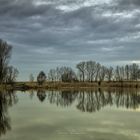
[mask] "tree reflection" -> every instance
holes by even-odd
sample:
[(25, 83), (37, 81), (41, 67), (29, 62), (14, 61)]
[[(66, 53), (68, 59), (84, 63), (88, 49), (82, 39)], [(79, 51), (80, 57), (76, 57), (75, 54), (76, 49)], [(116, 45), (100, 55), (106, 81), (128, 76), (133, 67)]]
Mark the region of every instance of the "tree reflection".
[(111, 106), (113, 105), (117, 107), (124, 107), (128, 109), (135, 109), (139, 108), (140, 102), (140, 93), (139, 95), (137, 89), (133, 90), (135, 89), (117, 89), (113, 91), (111, 90), (106, 91), (102, 91), (100, 88), (98, 91), (92, 91), (79, 93), (78, 98), (78, 102), (77, 109), (78, 109), (84, 112), (92, 112), (99, 111), (101, 109), (106, 106)]
[[(120, 107), (124, 107), (130, 109), (135, 109), (139, 108), (140, 102), (140, 95), (138, 89), (125, 89), (121, 88), (123, 89), (109, 89), (105, 90), (99, 89), (89, 91), (67, 91), (69, 90), (63, 91), (51, 91), (47, 93), (48, 99), (51, 104), (56, 104), (57, 106), (66, 107), (71, 106), (75, 101), (76, 105), (76, 108), (81, 111), (84, 112), (94, 112), (98, 111), (107, 106), (115, 106), (119, 108)], [(44, 95), (41, 94), (40, 95), (43, 99)]]
[(57, 104), (55, 105), (64, 107), (72, 105), (72, 104), (75, 100), (77, 95), (78, 95), (78, 92), (76, 91), (70, 91), (64, 90), (66, 91), (52, 91), (48, 93), (48, 99), (51, 104)]
[(140, 102), (140, 95), (137, 89), (124, 89), (126, 90), (122, 89), (118, 89), (120, 90), (116, 92), (115, 95), (116, 95), (115, 102), (117, 107), (124, 107), (130, 109), (128, 108), (135, 109), (139, 108)]
[(62, 91), (59, 93), (61, 98), (60, 103), (60, 104), (64, 106), (68, 106), (72, 105), (72, 104), (75, 100), (77, 96), (77, 92), (73, 91)]
[(8, 114), (8, 108), (14, 104), (17, 103), (18, 100), (16, 95), (11, 91), (0, 91), (0, 137), (3, 133), (4, 135), (7, 131), (11, 129), (10, 120), (10, 118)]
[(42, 102), (45, 100), (46, 96), (46, 91), (41, 89), (37, 91), (37, 95), (38, 99)]
[(78, 101), (77, 108), (78, 109), (84, 112), (94, 112), (100, 110), (101, 108), (105, 106), (109, 103), (111, 104), (108, 99), (112, 99), (110, 98), (106, 98), (105, 94), (100, 89), (99, 91), (97, 90), (93, 91), (90, 91), (79, 93), (78, 97)]

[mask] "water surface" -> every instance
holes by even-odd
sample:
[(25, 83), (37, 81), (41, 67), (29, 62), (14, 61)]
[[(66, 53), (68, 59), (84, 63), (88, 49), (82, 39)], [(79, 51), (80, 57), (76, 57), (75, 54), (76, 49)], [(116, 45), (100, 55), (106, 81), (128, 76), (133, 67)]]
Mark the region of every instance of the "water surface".
[(72, 91), (47, 91), (43, 90), (26, 92), (14, 92), (6, 91), (0, 92), (0, 140), (65, 140), (140, 140), (140, 92), (136, 89), (118, 89), (104, 90), (98, 89), (93, 91), (78, 91), (74, 90)]

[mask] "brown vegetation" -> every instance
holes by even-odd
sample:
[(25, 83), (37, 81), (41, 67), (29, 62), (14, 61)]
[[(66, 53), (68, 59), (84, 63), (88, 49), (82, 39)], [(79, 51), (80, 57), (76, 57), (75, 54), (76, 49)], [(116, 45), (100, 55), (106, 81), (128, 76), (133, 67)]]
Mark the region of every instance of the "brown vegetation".
[(36, 82), (16, 82), (15, 84), (11, 85), (1, 85), (0, 88), (3, 88), (16, 90), (20, 90), (37, 89), (42, 89), (40, 88), (45, 89), (86, 89), (103, 88), (140, 88), (140, 81), (126, 81), (120, 82), (114, 81), (110, 82), (106, 81), (107, 82), (103, 81), (105, 82), (91, 82), (93, 83), (89, 82), (70, 82), (72, 83), (66, 82), (46, 82), (42, 85), (40, 85)]

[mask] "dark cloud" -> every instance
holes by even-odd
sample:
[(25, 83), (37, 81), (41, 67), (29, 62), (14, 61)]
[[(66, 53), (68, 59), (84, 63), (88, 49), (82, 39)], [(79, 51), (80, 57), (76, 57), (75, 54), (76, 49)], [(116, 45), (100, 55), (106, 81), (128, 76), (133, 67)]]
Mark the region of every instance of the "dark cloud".
[(48, 12), (53, 9), (54, 10), (51, 6), (52, 5), (38, 5), (38, 6), (34, 4), (32, 0), (15, 0), (9, 1), (11, 0), (5, 0), (7, 1), (2, 0), (1, 2), (0, 0), (0, 15), (2, 15), (16, 17), (20, 18), (25, 17), (27, 18), (28, 17), (40, 15), (42, 15)]
[(116, 4), (115, 6), (115, 10), (120, 11), (125, 11), (129, 13), (130, 12), (135, 11), (135, 13), (137, 9), (139, 12), (140, 5), (140, 1), (138, 0), (115, 0)]
[(120, 5), (129, 6), (127, 5), (131, 6), (133, 5), (136, 6), (140, 6), (140, 1), (138, 0), (116, 0), (117, 3), (118, 1)]

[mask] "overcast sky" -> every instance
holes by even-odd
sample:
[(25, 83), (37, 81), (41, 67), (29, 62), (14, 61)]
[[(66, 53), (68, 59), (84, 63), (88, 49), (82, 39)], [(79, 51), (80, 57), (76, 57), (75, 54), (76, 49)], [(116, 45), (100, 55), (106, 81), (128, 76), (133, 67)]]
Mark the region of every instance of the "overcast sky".
[(30, 73), (37, 74), (40, 70), (44, 70), (47, 74), (48, 69), (58, 66), (65, 65), (74, 67), (76, 63), (82, 60), (94, 60), (103, 64), (108, 65), (113, 65), (136, 62), (134, 63), (140, 63), (140, 0), (0, 0), (0, 38), (6, 41), (13, 46), (13, 53), (11, 63), (13, 65), (19, 69), (20, 73), (19, 80), (28, 80)]

